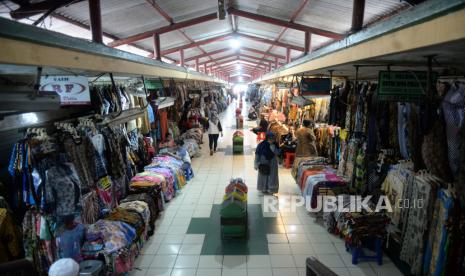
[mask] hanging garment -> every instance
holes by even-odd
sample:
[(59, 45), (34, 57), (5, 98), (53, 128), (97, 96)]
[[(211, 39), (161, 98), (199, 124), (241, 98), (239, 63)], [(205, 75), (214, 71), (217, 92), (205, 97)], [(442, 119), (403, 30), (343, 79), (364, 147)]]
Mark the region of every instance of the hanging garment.
[(409, 132), (412, 130), (409, 124), (409, 120), (410, 116), (411, 108), (409, 103), (398, 103), (398, 128), (397, 126), (398, 132), (398, 141), (400, 149), (400, 152), (403, 158), (407, 160), (411, 158), (411, 154), (410, 150), (411, 148), (409, 144), (409, 136), (410, 136)]
[(422, 147), (422, 158), (425, 164), (427, 169), (433, 174), (448, 182), (452, 182), (452, 177), (448, 161), (447, 144), (447, 140), (445, 127), (445, 123), (443, 117), (439, 117), (434, 123), (431, 130), (428, 134), (424, 136)]
[[(412, 194), (408, 201), (412, 203), (410, 207), (406, 229), (402, 243), (402, 246), (400, 254), (400, 259), (404, 261), (410, 265), (410, 272), (414, 275), (419, 275), (422, 270), (423, 258), (425, 250), (424, 245), (424, 235), (428, 229), (428, 221), (429, 219), (428, 214), (429, 206), (431, 203), (430, 197), (431, 191), (431, 185), (425, 178), (420, 175), (416, 175), (413, 184)], [(418, 204), (421, 202), (421, 206), (413, 206), (414, 203)]]
[(7, 209), (3, 208), (0, 208), (0, 263), (3, 263), (15, 260), (19, 258), (21, 254), (21, 233)]
[(462, 143), (465, 143), (460, 138), (459, 131), (465, 127), (465, 83), (453, 84), (444, 98), (442, 105), (446, 126), (449, 164), (455, 180), (458, 176), (460, 160), (460, 148)]
[(47, 205), (50, 212), (57, 216), (64, 216), (72, 214), (81, 210), (81, 204), (80, 200), (81, 192), (80, 188), (81, 184), (76, 172), (72, 163), (61, 163), (63, 164), (58, 164), (46, 171), (46, 183), (45, 188), (47, 197), (46, 200)]
[(453, 200), (448, 190), (441, 189), (439, 191), (434, 210), (433, 217), (431, 221), (429, 235), (426, 246), (426, 250), (423, 265), (423, 271), (424, 275), (432, 275), (437, 276), (442, 275), (444, 269), (445, 259), (447, 255), (447, 247), (446, 247), (448, 236), (446, 222), (449, 218), (450, 213), (453, 207)]
[(359, 191), (361, 191), (366, 183), (366, 174), (365, 153), (365, 149), (361, 148), (360, 150), (359, 148), (358, 154), (356, 158), (355, 180), (355, 188)]

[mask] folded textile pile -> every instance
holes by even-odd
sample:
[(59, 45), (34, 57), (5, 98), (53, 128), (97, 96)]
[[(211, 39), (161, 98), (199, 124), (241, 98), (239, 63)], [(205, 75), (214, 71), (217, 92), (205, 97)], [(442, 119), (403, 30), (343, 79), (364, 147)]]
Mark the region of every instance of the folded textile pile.
[(184, 142), (184, 146), (187, 150), (191, 158), (192, 157), (200, 157), (201, 154), (199, 145), (198, 144), (196, 140), (192, 139), (185, 139)]
[(86, 237), (93, 237), (91, 241), (96, 241), (95, 237), (99, 237), (103, 242), (103, 252), (107, 254), (111, 254), (130, 245), (136, 237), (136, 232), (134, 228), (130, 225), (124, 222), (120, 221), (103, 220), (99, 220), (95, 223), (87, 226)]
[[(163, 210), (162, 202), (160, 197), (151, 195), (148, 193), (138, 193), (136, 194), (132, 194), (128, 195), (125, 199), (122, 200), (120, 206), (124, 208), (124, 204), (128, 202), (128, 203), (135, 202), (142, 202), (146, 203), (149, 210), (149, 216), (150, 214), (149, 222), (148, 235), (152, 235), (154, 233), (155, 229), (155, 221), (158, 216), (159, 212)], [(161, 191), (158, 191), (158, 192), (160, 196)]]
[(175, 195), (176, 191), (181, 189), (186, 183), (185, 173), (183, 165), (184, 165), (184, 162), (173, 156), (166, 154), (168, 155), (161, 155), (157, 156), (152, 159), (152, 163), (146, 166), (145, 169), (146, 172), (151, 172), (163, 174), (167, 183), (167, 190), (164, 190), (165, 200), (171, 200)]
[(202, 141), (203, 131), (201, 128), (192, 128), (188, 130), (181, 135), (180, 136), (181, 139), (184, 140), (189, 139), (193, 139), (199, 144), (201, 144)]

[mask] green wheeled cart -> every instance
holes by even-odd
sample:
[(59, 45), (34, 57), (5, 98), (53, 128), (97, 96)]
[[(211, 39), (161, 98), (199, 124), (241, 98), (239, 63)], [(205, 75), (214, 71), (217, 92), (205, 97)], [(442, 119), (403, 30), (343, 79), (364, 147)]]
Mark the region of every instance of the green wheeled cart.
[(243, 153), (244, 147), (244, 140), (243, 133), (239, 131), (236, 131), (233, 135), (233, 153)]
[(239, 200), (234, 197), (230, 197), (222, 203), (222, 208), (220, 213), (221, 217), (220, 219), (221, 227), (221, 234), (223, 239), (232, 238), (247, 238), (248, 226), (247, 205), (247, 201), (243, 201)]

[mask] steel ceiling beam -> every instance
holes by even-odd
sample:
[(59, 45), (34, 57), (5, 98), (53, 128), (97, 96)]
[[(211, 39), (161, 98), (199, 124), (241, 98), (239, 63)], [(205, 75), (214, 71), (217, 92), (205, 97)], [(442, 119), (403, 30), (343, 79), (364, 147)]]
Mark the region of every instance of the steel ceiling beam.
[[(281, 47), (288, 48), (299, 51), (303, 52), (305, 48), (298, 46), (294, 45), (280, 42), (275, 42), (275, 41), (259, 37), (252, 35), (241, 33), (228, 33), (202, 40), (179, 46), (164, 50), (160, 54), (165, 55), (180, 51), (180, 49), (186, 49), (196, 47), (200, 45), (210, 44), (214, 42), (223, 40), (228, 39), (231, 37), (241, 37), (263, 43)], [(271, 56), (277, 56), (281, 59), (283, 57), (278, 55), (272, 54), (268, 54)], [(251, 48), (243, 48), (250, 51)], [(256, 52), (255, 50), (252, 51)]]
[(145, 39), (152, 36), (156, 33), (161, 34), (177, 30), (195, 25), (213, 20), (217, 18), (217, 13), (212, 13), (207, 15), (206, 15), (195, 18), (180, 22), (171, 24), (167, 26), (144, 32), (134, 35), (118, 40), (110, 42), (107, 46), (114, 47)]
[(39, 14), (46, 12), (52, 9), (56, 9), (65, 6), (79, 2), (81, 2), (84, 0), (48, 0), (40, 2), (35, 3), (31, 3), (28, 1), (13, 0), (12, 2), (20, 6), (19, 8), (10, 12), (10, 15), (13, 19), (18, 20), (30, 17)]
[(185, 59), (186, 62), (194, 61), (194, 60), (206, 57), (220, 53), (222, 53), (231, 50), (231, 48), (222, 48), (224, 49), (220, 49), (205, 53), (203, 53), (199, 55), (190, 57)]
[[(172, 25), (175, 24), (173, 18), (158, 5), (155, 1), (156, 0), (146, 0), (160, 15)], [(155, 40), (154, 41), (154, 52), (157, 59), (160, 59), (161, 55), (161, 48), (160, 44), (159, 33), (155, 33), (154, 36)], [(187, 35), (183, 30), (179, 29), (178, 32), (180, 32), (182, 36), (184, 36), (190, 43), (194, 43), (195, 41), (191, 40), (193, 39)], [(185, 63), (183, 49), (180, 49), (180, 54), (182, 58), (180, 59), (182, 66)], [(211, 56), (206, 53), (206, 51), (199, 46), (196, 47), (204, 54), (207, 54), (207, 55), (211, 60), (212, 58)], [(198, 72), (198, 60), (196, 60), (196, 69)]]
[(239, 64), (241, 67), (242, 68), (250, 70), (255, 70), (259, 71), (259, 69), (254, 69), (254, 66), (252, 65), (242, 63), (232, 63), (234, 64), (229, 64), (224, 66), (224, 69), (229, 70), (227, 69), (232, 69), (237, 68), (237, 65)]
[(155, 1), (156, 0), (146, 0), (146, 2), (150, 4), (157, 12), (171, 24), (173, 24), (174, 23), (173, 18), (168, 15)]
[[(271, 57), (281, 59), (285, 59), (285, 56), (275, 54), (259, 50), (253, 48), (245, 47), (241, 47), (241, 50), (243, 50), (255, 53), (260, 54)], [(273, 46), (272, 44), (271, 48)]]
[(228, 7), (228, 13), (234, 15), (243, 17), (262, 22), (279, 26), (311, 33), (330, 38), (335, 39), (340, 39), (344, 37), (344, 35), (329, 31), (311, 27), (303, 25), (274, 18), (252, 13), (237, 9), (233, 7)]
[(225, 71), (223, 71), (227, 74), (238, 73), (254, 73), (252, 74), (264, 72), (264, 70), (258, 69), (247, 68), (237, 69), (233, 68), (229, 68)]
[[(289, 22), (293, 22), (298, 17), (300, 13), (305, 7), (308, 4), (309, 0), (302, 0), (300, 4), (296, 10), (295, 9), (289, 20)], [(287, 27), (284, 27), (278, 35), (275, 41), (279, 41), (288, 29)], [(290, 55), (289, 48), (286, 48), (286, 52), (287, 54), (285, 58), (287, 63), (289, 63), (290, 60), (289, 55)], [(272, 49), (274, 46), (275, 45), (270, 45), (270, 46), (266, 51), (266, 53), (269, 53)]]
[[(89, 30), (90, 30), (90, 26), (75, 20), (62, 15), (57, 13), (52, 13), (51, 16), (65, 22), (84, 29)], [(128, 45), (138, 49), (141, 50), (145, 51), (149, 53), (148, 57), (153, 58), (153, 50), (150, 50), (141, 46), (134, 44), (130, 43), (132, 44), (128, 44)], [(115, 40), (119, 39), (118, 37), (110, 33), (104, 32), (103, 31), (103, 35), (111, 39)], [(164, 56), (164, 58), (173, 62), (177, 63), (178, 61), (174, 59)]]
[(103, 33), (102, 28), (101, 9), (100, 0), (88, 0), (89, 4), (90, 24), (92, 37), (92, 41), (98, 43), (103, 44)]
[(186, 49), (196, 47), (200, 45), (203, 45), (211, 43), (217, 41), (223, 40), (228, 38), (232, 35), (229, 33), (221, 35), (220, 35), (206, 39), (197, 41), (195, 42), (184, 45), (179, 46), (168, 49), (162, 51), (162, 55), (164, 55), (172, 53), (177, 52), (181, 49)]
[[(262, 69), (266, 69), (266, 67), (262, 65), (258, 65), (258, 63), (256, 62), (244, 60), (237, 57), (234, 59), (233, 59), (225, 61), (219, 63), (220, 65), (224, 65), (226, 68), (226, 64), (229, 65), (232, 63), (230, 62), (236, 62), (232, 64), (239, 64), (247, 66), (257, 66), (257, 65)], [(212, 66), (212, 68), (218, 68), (213, 66)]]
[(274, 41), (269, 39), (258, 37), (257, 36), (236, 32), (238, 33), (235, 33), (236, 36), (241, 37), (259, 42), (268, 44), (281, 47), (288, 48), (299, 51), (304, 52), (305, 49), (302, 47), (277, 41)]
[(365, 4), (365, 0), (353, 0), (353, 6), (352, 21), (351, 32), (354, 33), (362, 29), (363, 25), (364, 18)]
[(232, 57), (234, 57), (238, 56), (238, 53), (235, 53), (227, 55), (220, 57), (216, 58), (212, 60), (205, 61), (200, 63), (200, 65), (206, 64), (222, 60)]
[(274, 60), (270, 60), (265, 58), (261, 58), (259, 57), (253, 56), (246, 54), (245, 54), (241, 52), (240, 56), (248, 58), (257, 60), (270, 63), (274, 63)]
[[(199, 65), (207, 64), (209, 63), (218, 61), (233, 57), (241, 57), (253, 59), (261, 61), (265, 61), (269, 63), (270, 64), (274, 62), (275, 61), (263, 59), (255, 56), (252, 56), (238, 52), (239, 53), (235, 53), (217, 58), (216, 59), (203, 62), (199, 63)], [(243, 61), (247, 61), (251, 62), (253, 61), (245, 60)]]

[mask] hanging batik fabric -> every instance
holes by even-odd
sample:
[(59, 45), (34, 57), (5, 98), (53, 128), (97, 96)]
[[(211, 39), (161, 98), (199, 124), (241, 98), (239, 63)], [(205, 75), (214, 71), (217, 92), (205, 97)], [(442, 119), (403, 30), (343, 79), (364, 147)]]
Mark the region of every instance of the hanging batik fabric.
[(449, 214), (453, 207), (453, 201), (449, 191), (442, 189), (438, 191), (438, 197), (435, 206), (432, 220), (430, 226), (429, 236), (427, 241), (423, 270), (424, 275), (432, 275), (437, 276), (442, 275), (444, 268), (446, 253), (446, 246), (448, 234), (446, 223), (449, 218)]

